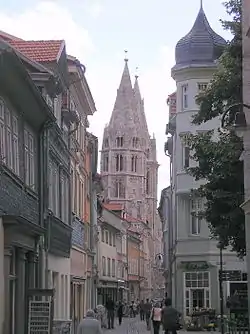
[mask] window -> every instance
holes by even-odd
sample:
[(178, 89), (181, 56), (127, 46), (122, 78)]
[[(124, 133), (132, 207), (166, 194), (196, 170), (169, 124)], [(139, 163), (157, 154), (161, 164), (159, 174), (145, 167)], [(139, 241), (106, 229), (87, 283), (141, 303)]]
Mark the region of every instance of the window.
[(109, 170), (109, 159), (108, 155), (105, 155), (103, 159), (103, 170), (104, 172), (108, 172)]
[(182, 86), (182, 109), (187, 109), (188, 107), (188, 85), (186, 84)]
[(109, 147), (109, 141), (110, 140), (106, 139), (104, 141), (104, 147), (107, 148)]
[(105, 230), (105, 241), (108, 245), (109, 241), (109, 234), (108, 230)]
[(116, 272), (115, 259), (112, 259), (112, 277), (115, 277), (116, 276)]
[(102, 257), (102, 275), (105, 276), (106, 276), (106, 259), (103, 255)]
[(105, 232), (103, 228), (101, 230), (101, 238), (102, 242), (105, 242)]
[(190, 148), (188, 146), (184, 145), (183, 148), (183, 168), (188, 168), (190, 164)]
[(109, 233), (109, 245), (112, 246), (112, 240), (113, 238), (111, 230)]
[(61, 219), (64, 223), (69, 224), (69, 181), (68, 177), (66, 173), (62, 171), (61, 174), (61, 189), (60, 193), (61, 205)]
[(132, 142), (132, 144), (133, 148), (137, 148), (139, 144), (139, 138), (135, 137), (133, 137)]
[(60, 217), (59, 195), (59, 167), (54, 161), (50, 161), (49, 166), (49, 204), (50, 208), (54, 214), (55, 216)]
[(24, 154), (25, 174), (25, 183), (32, 188), (34, 188), (35, 184), (35, 169), (34, 150), (34, 138), (32, 133), (26, 128), (24, 130)]
[(200, 215), (202, 210), (202, 201), (200, 198), (196, 198), (191, 200), (191, 234), (194, 235), (199, 235), (201, 231), (201, 219)]
[(136, 172), (137, 170), (137, 163), (138, 157), (136, 156), (132, 156), (131, 161), (131, 170), (132, 172)]
[(123, 147), (123, 143), (124, 145), (123, 141), (123, 137), (117, 137), (116, 140), (116, 145), (119, 149), (119, 147)]
[(119, 154), (116, 156), (116, 171), (123, 171), (123, 156)]
[(61, 126), (61, 111), (62, 101), (61, 96), (57, 96), (59, 97), (54, 98), (54, 114), (57, 120), (58, 125)]
[(125, 198), (125, 188), (123, 183), (122, 180), (117, 180), (115, 183), (115, 197), (118, 198)]
[(141, 203), (137, 203), (137, 219), (141, 219)]
[(5, 125), (4, 108), (4, 104), (2, 100), (0, 100), (0, 161), (6, 161), (6, 147), (5, 130)]
[(107, 260), (107, 276), (109, 276), (110, 278), (111, 274), (111, 260), (109, 257)]
[(200, 93), (201, 92), (207, 91), (206, 90), (208, 86), (208, 84), (206, 83), (199, 83), (197, 84), (198, 88), (198, 92)]
[(146, 158), (149, 159), (150, 157), (150, 150), (148, 148), (146, 151)]
[(113, 237), (113, 247), (117, 246), (116, 245), (116, 234), (114, 232)]
[(151, 172), (147, 171), (146, 178), (146, 194), (148, 195), (150, 191), (150, 173)]
[(186, 272), (185, 275), (185, 284), (186, 288), (208, 288), (209, 286), (209, 273), (205, 271), (203, 272), (189, 272), (191, 273)]

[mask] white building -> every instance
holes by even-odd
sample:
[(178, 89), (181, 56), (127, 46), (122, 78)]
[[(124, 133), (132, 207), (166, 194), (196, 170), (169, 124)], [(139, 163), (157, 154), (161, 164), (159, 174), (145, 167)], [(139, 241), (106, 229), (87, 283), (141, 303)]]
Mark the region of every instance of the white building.
[[(168, 218), (169, 224), (167, 230), (168, 236), (165, 236), (166, 247), (170, 257), (168, 263), (172, 261), (172, 265), (167, 272), (172, 276), (167, 279), (172, 282), (172, 295), (175, 306), (186, 316), (195, 308), (210, 308), (219, 309), (219, 294), (218, 275), (219, 253), (216, 240), (211, 240), (208, 225), (205, 221), (192, 214), (201, 210), (203, 200), (199, 198), (195, 199), (190, 197), (191, 189), (197, 189), (201, 183), (196, 181), (186, 172), (185, 168), (195, 166), (189, 155), (189, 151), (184, 142), (183, 137), (189, 133), (196, 133), (220, 127), (220, 119), (214, 119), (198, 126), (192, 124), (192, 116), (200, 109), (196, 102), (196, 97), (198, 93), (206, 88), (217, 68), (217, 59), (221, 54), (225, 43), (224, 39), (215, 33), (210, 26), (205, 15), (203, 8), (201, 7), (195, 22), (190, 32), (176, 44), (176, 64), (172, 69), (172, 76), (176, 82), (177, 89), (176, 96), (176, 114), (171, 113), (172, 117), (167, 128), (172, 135), (167, 142), (166, 149), (171, 157), (172, 169), (171, 188), (166, 193), (170, 200), (166, 199), (167, 205), (171, 204), (171, 213)], [(237, 258), (233, 252), (223, 251), (224, 270), (238, 270), (245, 271), (245, 263)], [(170, 103), (171, 110), (173, 105)], [(161, 214), (166, 215), (165, 211)]]

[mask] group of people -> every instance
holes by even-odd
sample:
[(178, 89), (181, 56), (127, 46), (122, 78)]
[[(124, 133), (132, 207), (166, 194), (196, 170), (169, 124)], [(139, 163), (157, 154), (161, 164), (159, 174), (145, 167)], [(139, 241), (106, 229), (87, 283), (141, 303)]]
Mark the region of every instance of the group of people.
[(170, 298), (166, 298), (162, 303), (158, 302), (152, 303), (147, 298), (146, 303), (142, 300), (139, 305), (139, 312), (141, 321), (146, 321), (147, 330), (151, 330), (151, 323), (152, 321), (153, 330), (154, 334), (159, 334), (161, 326), (162, 324), (165, 334), (172, 332), (172, 334), (176, 334), (178, 329), (180, 329), (180, 318), (181, 314), (174, 308), (172, 307), (172, 303)]
[[(170, 298), (165, 298), (164, 302), (161, 303), (157, 302), (153, 303), (147, 299), (145, 303), (142, 299), (142, 302), (135, 304), (133, 301), (130, 306), (130, 316), (134, 317), (138, 311), (141, 321), (146, 321), (147, 330), (151, 330), (151, 322), (153, 327), (153, 334), (159, 334), (162, 325), (165, 334), (169, 334), (170, 331), (173, 334), (177, 334), (177, 330), (180, 329), (180, 313), (176, 309), (172, 307), (172, 303)], [(102, 334), (101, 321), (99, 321), (95, 311), (89, 310), (86, 315), (86, 318), (81, 321), (78, 327), (77, 334)], [(115, 315), (117, 314), (118, 321), (119, 325), (121, 325), (124, 312), (124, 306), (121, 301), (116, 304), (112, 299), (108, 299), (106, 303), (107, 319), (107, 324), (108, 329), (114, 329), (114, 323)]]

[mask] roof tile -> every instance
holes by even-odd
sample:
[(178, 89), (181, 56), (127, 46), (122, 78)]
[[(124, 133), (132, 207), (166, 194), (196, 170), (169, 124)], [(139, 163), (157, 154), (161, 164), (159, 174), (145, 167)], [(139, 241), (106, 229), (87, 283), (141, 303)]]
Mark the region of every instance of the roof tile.
[(34, 61), (43, 63), (44, 62), (49, 62), (56, 61), (64, 42), (63, 40), (32, 41), (12, 40), (8, 40), (9, 44), (17, 50), (28, 58), (29, 58)]

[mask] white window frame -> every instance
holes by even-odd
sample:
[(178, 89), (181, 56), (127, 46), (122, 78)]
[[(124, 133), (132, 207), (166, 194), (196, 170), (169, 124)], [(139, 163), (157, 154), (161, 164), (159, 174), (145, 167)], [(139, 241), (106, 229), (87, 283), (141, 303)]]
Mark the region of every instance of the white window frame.
[(199, 218), (199, 212), (201, 212), (203, 208), (202, 198), (196, 197), (198, 198), (192, 198), (190, 201), (190, 234), (192, 235), (199, 236), (201, 233), (201, 228), (202, 220), (200, 216)]
[(24, 128), (24, 153), (25, 181), (26, 185), (28, 185), (31, 189), (35, 190), (35, 140), (34, 135), (30, 129), (26, 126)]
[[(205, 302), (207, 308), (211, 308), (211, 281), (210, 272), (206, 270), (207, 271), (198, 271), (184, 272), (183, 275), (183, 290), (184, 292), (183, 297), (184, 301), (183, 306), (183, 312), (184, 316), (188, 316), (187, 309), (189, 312), (189, 314), (192, 313), (192, 309), (191, 294), (192, 290), (197, 290), (199, 289), (204, 291), (204, 304)], [(189, 287), (186, 286), (186, 278), (187, 274), (192, 275), (197, 275), (197, 286), (192, 286), (192, 283), (190, 284), (191, 286)], [(198, 277), (201, 274), (203, 283), (201, 284), (198, 283), (199, 280)], [(206, 280), (204, 278), (204, 273), (208, 274), (208, 279)], [(207, 287), (204, 283), (205, 281), (208, 281)], [(189, 300), (188, 306), (187, 308), (186, 301)], [(209, 297), (207, 299), (207, 292)], [(188, 297), (187, 299), (187, 295), (188, 293)]]
[(181, 94), (182, 102), (182, 110), (184, 110), (188, 109), (189, 105), (188, 100), (188, 84), (183, 84), (181, 87), (181, 92), (182, 96)]

